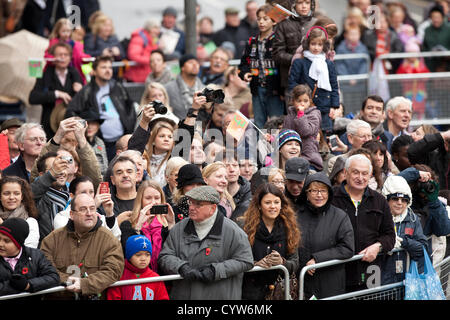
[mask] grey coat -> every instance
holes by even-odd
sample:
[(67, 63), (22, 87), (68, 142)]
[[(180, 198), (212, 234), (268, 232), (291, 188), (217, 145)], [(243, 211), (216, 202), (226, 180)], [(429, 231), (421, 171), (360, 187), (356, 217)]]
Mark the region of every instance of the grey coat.
[(177, 274), (180, 267), (188, 262), (191, 267), (196, 268), (211, 264), (215, 267), (215, 281), (207, 283), (196, 281), (178, 280), (173, 282), (173, 286), (170, 293), (170, 298), (174, 300), (241, 300), (243, 273), (253, 268), (253, 259), (251, 247), (246, 234), (237, 224), (221, 214), (217, 214), (214, 224), (208, 235), (202, 240), (198, 239), (192, 219), (184, 219), (179, 222), (171, 229), (158, 258), (158, 264), (164, 274)]

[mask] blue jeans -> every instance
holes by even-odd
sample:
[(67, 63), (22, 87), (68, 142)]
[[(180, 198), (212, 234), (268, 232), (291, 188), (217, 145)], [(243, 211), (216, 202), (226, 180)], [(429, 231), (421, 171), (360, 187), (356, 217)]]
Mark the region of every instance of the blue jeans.
[(276, 116), (280, 116), (284, 114), (284, 104), (279, 96), (275, 96), (271, 94), (267, 94), (266, 88), (262, 87), (258, 87), (257, 91), (257, 95), (253, 95), (252, 98), (254, 121), (258, 128), (263, 128), (268, 118)]

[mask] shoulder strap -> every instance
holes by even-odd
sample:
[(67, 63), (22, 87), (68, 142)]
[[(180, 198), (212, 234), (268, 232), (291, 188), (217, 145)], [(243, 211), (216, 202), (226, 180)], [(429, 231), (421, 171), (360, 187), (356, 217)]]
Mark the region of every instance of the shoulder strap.
[(144, 42), (144, 48), (146, 48), (148, 44), (148, 39), (143, 30), (141, 30), (143, 29), (139, 30), (139, 34), (143, 40)]

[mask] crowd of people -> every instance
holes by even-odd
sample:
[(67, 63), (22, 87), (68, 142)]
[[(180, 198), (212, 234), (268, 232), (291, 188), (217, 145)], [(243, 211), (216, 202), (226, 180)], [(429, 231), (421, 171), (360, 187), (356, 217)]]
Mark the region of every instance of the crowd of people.
[[(450, 49), (449, 1), (436, 1), (420, 25), (410, 18), (406, 7), (399, 2), (372, 1), (380, 10), (380, 28), (370, 29), (367, 9), (371, 1), (350, 1), (343, 26), (323, 14), (316, 0), (270, 1), (260, 6), (253, 0), (246, 2), (246, 17), (241, 20), (237, 8), (225, 9), (225, 27), (213, 33), (213, 19), (205, 16), (198, 20), (198, 46), (196, 54), (185, 52), (185, 33), (177, 24), (177, 10), (171, 7), (164, 9), (161, 23), (151, 20), (133, 32), (129, 40), (120, 42), (115, 34), (112, 20), (98, 9), (88, 13), (83, 26), (73, 30), (67, 17), (52, 17), (53, 24), (35, 25), (35, 33), (49, 36), (50, 42), (45, 54), (48, 64), (29, 95), (29, 103), (43, 105), (40, 124), (13, 118), (3, 121), (0, 130), (0, 295), (39, 291), (63, 284), (66, 290), (45, 295), (43, 299), (174, 300), (264, 300), (271, 292), (280, 271), (275, 269), (246, 273), (255, 266), (266, 268), (282, 265), (296, 278), (304, 267), (331, 260), (363, 255), (361, 260), (308, 271), (303, 280), (305, 298), (323, 298), (372, 287), (373, 267), (378, 267), (378, 285), (402, 281), (407, 271), (407, 254), (423, 271), (424, 248), (436, 264), (449, 255), (450, 213), (450, 130), (429, 125), (411, 126), (412, 116), (427, 112), (416, 93), (384, 99), (380, 94), (367, 95), (355, 117), (347, 117), (341, 98), (358, 84), (340, 85), (337, 75), (362, 73), (377, 66), (377, 57), (387, 52)], [(418, 72), (419, 60), (406, 59), (399, 64), (386, 60), (379, 67), (385, 73)], [(173, 274), (181, 274), (182, 280), (110, 287), (115, 281), (147, 278)], [(344, 60), (334, 62), (334, 55), (342, 53), (369, 53), (371, 66)], [(124, 81), (146, 84), (141, 100), (135, 101), (124, 86)], [(273, 7), (277, 2), (295, 14), (279, 22), (273, 20)], [(120, 75), (113, 67), (113, 62), (126, 58), (137, 63)], [(422, 72), (445, 70), (450, 64), (432, 58)], [(166, 62), (177, 61), (180, 72), (174, 77)], [(230, 129), (235, 124), (243, 129), (239, 137)], [(230, 66), (232, 58), (241, 62)]]

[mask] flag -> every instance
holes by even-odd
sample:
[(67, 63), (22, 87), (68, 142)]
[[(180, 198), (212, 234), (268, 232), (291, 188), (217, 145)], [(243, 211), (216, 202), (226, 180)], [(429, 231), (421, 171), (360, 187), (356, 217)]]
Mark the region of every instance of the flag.
[(234, 137), (237, 141), (240, 141), (243, 136), (250, 121), (247, 117), (237, 110), (234, 114), (233, 118), (228, 126), (226, 130), (228, 134), (229, 134)]
[(29, 59), (28, 63), (29, 69), (29, 76), (32, 77), (37, 78), (41, 78), (43, 74), (43, 61), (39, 59)]
[(288, 17), (292, 15), (294, 16), (298, 16), (295, 13), (289, 10), (278, 4), (277, 4), (267, 13), (267, 17), (268, 16), (277, 23), (281, 22), (282, 21)]

